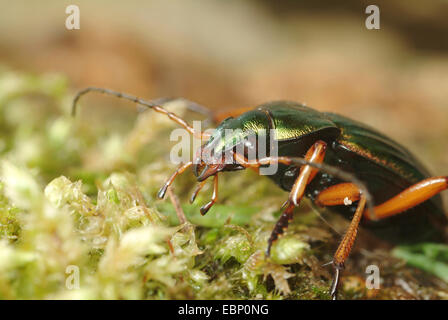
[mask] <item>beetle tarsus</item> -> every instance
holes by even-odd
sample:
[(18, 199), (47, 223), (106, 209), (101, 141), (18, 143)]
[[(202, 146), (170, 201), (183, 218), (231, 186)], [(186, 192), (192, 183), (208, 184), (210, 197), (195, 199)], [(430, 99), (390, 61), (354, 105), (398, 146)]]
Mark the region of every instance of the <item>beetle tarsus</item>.
[(288, 201), (286, 205), (285, 204), (286, 208), (277, 222), (272, 232), (268, 241), (268, 246), (266, 252), (266, 254), (269, 258), (272, 245), (279, 237), (281, 235), (282, 235), (288, 226), (289, 222), (292, 220), (293, 214), (294, 205)]
[(204, 205), (200, 208), (200, 212), (203, 217), (210, 209), (214, 203), (212, 202), (208, 202), (208, 203)]
[(203, 181), (199, 183), (194, 191), (190, 197), (189, 201), (190, 201), (191, 205), (194, 202), (198, 194), (202, 189), (205, 184), (206, 180)]
[(168, 185), (164, 184), (166, 185), (162, 186), (160, 190), (158, 191), (157, 196), (159, 199), (163, 199), (167, 191), (168, 187)]
[[(216, 173), (213, 177), (213, 192), (211, 200), (200, 208), (200, 211), (201, 215), (205, 215), (216, 202), (218, 198), (218, 176)], [(202, 188), (203, 183), (197, 188)]]
[(189, 200), (190, 204), (193, 204), (195, 200), (198, 193), (196, 192), (194, 192), (191, 196)]
[(339, 265), (333, 263), (334, 269), (335, 271), (332, 283), (330, 290), (330, 296), (332, 300), (337, 300), (338, 287), (339, 285), (340, 273), (343, 268), (343, 266)]

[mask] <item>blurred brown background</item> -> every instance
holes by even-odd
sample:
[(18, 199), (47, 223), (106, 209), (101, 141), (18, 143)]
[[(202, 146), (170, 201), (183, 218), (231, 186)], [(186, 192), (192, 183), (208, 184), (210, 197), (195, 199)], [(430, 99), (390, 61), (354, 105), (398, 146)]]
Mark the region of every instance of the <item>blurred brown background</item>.
[[(372, 125), (409, 147), (436, 175), (448, 174), (448, 19), (448, 0), (418, 1), (402, 0), (390, 1), (299, 1), (183, 0), (121, 1), (12, 1), (0, 0), (0, 65), (7, 68), (35, 72), (59, 72), (67, 75), (73, 90), (86, 86), (100, 86), (134, 94), (147, 98), (182, 96), (214, 109), (251, 106), (277, 99), (289, 99), (303, 102), (321, 111), (335, 111)], [(81, 15), (81, 29), (68, 31), (65, 27), (65, 7), (70, 4), (79, 5)], [(381, 11), (381, 30), (368, 30), (365, 26), (365, 8), (370, 4), (377, 4)]]

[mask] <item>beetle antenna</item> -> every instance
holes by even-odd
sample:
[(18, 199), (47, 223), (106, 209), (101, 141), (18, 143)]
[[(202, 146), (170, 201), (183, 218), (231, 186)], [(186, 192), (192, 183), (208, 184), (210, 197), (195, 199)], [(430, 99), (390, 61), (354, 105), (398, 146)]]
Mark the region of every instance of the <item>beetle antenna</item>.
[(127, 94), (104, 88), (94, 87), (88, 87), (76, 93), (72, 106), (72, 116), (76, 116), (77, 104), (80, 98), (84, 95), (90, 92), (98, 92), (104, 94), (113, 96), (127, 100), (131, 101), (142, 106), (146, 108), (152, 109), (157, 112), (165, 115), (172, 120), (187, 130), (192, 135), (199, 139), (205, 139), (209, 138), (209, 134), (202, 132), (197, 131), (192, 127), (184, 120), (180, 117), (173, 113), (168, 111), (158, 104), (153, 102), (149, 102), (132, 95)]
[[(200, 114), (206, 117), (206, 121), (212, 121), (213, 119), (213, 112), (208, 108), (196, 102), (180, 97), (163, 97), (161, 98), (157, 98), (149, 101), (149, 103), (160, 105), (164, 105), (171, 102), (178, 101), (184, 104), (186, 109), (193, 112)], [(147, 110), (146, 106), (141, 108), (143, 109), (138, 111), (143, 111)]]
[(310, 202), (310, 206), (314, 213), (334, 232), (341, 236), (343, 236), (343, 234), (336, 229), (317, 209), (314, 203), (315, 202)]

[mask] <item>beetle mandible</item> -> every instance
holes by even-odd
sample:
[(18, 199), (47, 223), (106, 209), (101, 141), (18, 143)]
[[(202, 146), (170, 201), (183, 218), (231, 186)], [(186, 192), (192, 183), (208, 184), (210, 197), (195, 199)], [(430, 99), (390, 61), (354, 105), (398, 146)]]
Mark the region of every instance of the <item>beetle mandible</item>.
[[(249, 168), (257, 169), (273, 163), (279, 164), (276, 173), (268, 176), (281, 188), (289, 192), (289, 197), (282, 207), (283, 211), (270, 236), (266, 252), (269, 257), (271, 245), (284, 231), (293, 217), (293, 209), (300, 204), (302, 198), (307, 197), (320, 207), (330, 207), (350, 220), (350, 224), (335, 253), (332, 262), (335, 272), (329, 295), (336, 300), (340, 274), (353, 246), (360, 225), (372, 230), (375, 235), (394, 244), (428, 241), (446, 242), (448, 221), (444, 211), (439, 192), (448, 189), (448, 176), (432, 177), (416, 158), (403, 146), (369, 126), (334, 113), (324, 113), (294, 102), (280, 101), (264, 104), (252, 109), (245, 109), (235, 117), (229, 117), (221, 122), (212, 135), (197, 131), (181, 118), (155, 103), (149, 102), (130, 95), (102, 88), (90, 87), (78, 92), (73, 102), (72, 115), (76, 113), (76, 104), (81, 96), (92, 91), (110, 95), (132, 101), (165, 115), (196, 137), (206, 141), (196, 153), (196, 160), (181, 164), (160, 190), (158, 196), (163, 198), (168, 188), (179, 174), (192, 167), (199, 184), (192, 196), (192, 202), (208, 177), (213, 177), (213, 198), (201, 208), (201, 214), (205, 214), (218, 199), (218, 173), (225, 171), (234, 171)], [(248, 135), (269, 135), (272, 131), (274, 138), (278, 144), (278, 157), (246, 158), (245, 152), (238, 152), (238, 148)], [(236, 130), (234, 135), (223, 135), (225, 130)], [(232, 160), (224, 159), (229, 153)]]

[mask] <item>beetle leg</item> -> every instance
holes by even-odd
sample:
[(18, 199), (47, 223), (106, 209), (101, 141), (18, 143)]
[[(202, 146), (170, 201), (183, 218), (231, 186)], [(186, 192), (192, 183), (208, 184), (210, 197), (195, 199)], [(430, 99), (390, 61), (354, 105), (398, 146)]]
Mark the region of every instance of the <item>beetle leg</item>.
[(292, 221), (293, 217), (293, 210), (295, 206), (291, 203), (288, 198), (282, 205), (280, 210), (283, 210), (282, 214), (279, 219), (276, 223), (268, 241), (268, 244), (266, 252), (266, 256), (269, 258), (272, 245), (284, 231), (288, 226), (289, 222)]
[[(365, 219), (374, 220), (383, 219), (395, 215), (418, 205), (444, 190), (448, 189), (448, 176), (443, 177), (434, 177), (425, 179), (411, 186), (392, 198), (374, 207), (374, 217), (367, 208), (363, 215)], [(342, 183), (330, 187), (320, 192), (315, 201), (317, 205), (324, 206), (342, 205), (349, 201), (355, 201), (359, 199), (360, 195), (359, 187), (352, 183)]]
[(364, 210), (365, 204), (365, 197), (362, 195), (357, 186), (352, 183), (343, 183), (332, 186), (320, 192), (315, 201), (319, 206), (330, 206), (347, 204), (359, 200), (359, 204), (348, 230), (337, 250), (334, 257), (333, 264), (335, 268), (335, 277), (330, 292), (333, 299), (336, 297), (340, 271), (343, 267), (344, 262), (348, 256), (356, 236), (357, 230), (361, 217), (369, 219), (381, 219), (389, 217), (411, 208), (429, 199), (438, 193), (448, 188), (448, 177), (432, 177), (424, 180), (406, 189), (394, 197), (383, 203), (374, 207), (375, 217), (370, 217), (368, 209)]
[[(303, 198), (306, 186), (310, 183), (317, 173), (319, 169), (307, 165), (303, 165), (300, 170), (299, 176), (297, 177), (289, 195), (289, 200), (281, 207), (286, 207), (276, 224), (268, 241), (268, 245), (266, 255), (269, 256), (272, 244), (277, 240), (280, 235), (284, 233), (289, 223), (293, 218), (293, 210), (295, 206), (298, 206), (302, 198)], [(306, 160), (315, 163), (322, 163), (325, 155), (326, 143), (322, 141), (318, 141), (309, 149), (305, 157)]]
[(287, 228), (289, 224), (290, 220), (291, 222), (293, 218), (293, 211), (295, 207), (294, 203), (293, 205), (289, 200), (283, 206), (285, 207), (284, 212), (283, 210), (282, 214), (276, 223), (272, 232), (268, 240), (268, 245), (266, 251), (266, 256), (269, 257), (270, 255), (272, 244), (277, 240), (280, 235), (282, 235)]
[(171, 176), (161, 188), (158, 193), (158, 198), (162, 199), (165, 195), (168, 188), (173, 182), (176, 177), (181, 174), (193, 164), (192, 160), (184, 164), (181, 164), (178, 168)]
[[(292, 203), (296, 206), (298, 206), (304, 194), (306, 186), (309, 184), (318, 172), (319, 170), (309, 165), (304, 165), (300, 168), (300, 172), (291, 190), (289, 198)], [(324, 159), (325, 155), (326, 147), (326, 143), (322, 141), (318, 141), (308, 150), (305, 156), (305, 160), (315, 163), (322, 163)]]
[(367, 208), (364, 213), (365, 218), (370, 220), (383, 219), (395, 215), (418, 205), (444, 190), (448, 189), (448, 176), (443, 177), (434, 177), (425, 179), (416, 184), (413, 185), (403, 191), (394, 197), (381, 204), (374, 207), (374, 216), (372, 216)]
[(341, 270), (344, 268), (342, 267), (335, 266), (333, 262), (330, 263), (333, 264), (334, 270), (334, 275), (330, 289), (329, 293), (332, 300), (337, 300), (337, 295), (340, 277)]
[(206, 183), (207, 180), (203, 180), (202, 182), (198, 183), (196, 188), (192, 194), (190, 198), (190, 203), (193, 203), (195, 200), (198, 194), (202, 189)]
[(346, 260), (350, 253), (356, 238), (360, 221), (362, 217), (366, 202), (365, 196), (361, 194), (357, 209), (351, 221), (346, 233), (343, 238), (338, 247), (334, 255), (333, 261), (333, 265), (335, 269), (335, 273), (332, 284), (330, 292), (331, 298), (336, 301), (340, 274), (341, 271), (344, 267), (345, 260)]
[(213, 177), (213, 192), (211, 200), (206, 204), (201, 207), (200, 210), (201, 215), (205, 215), (209, 210), (216, 202), (218, 198), (218, 174), (215, 174)]
[[(300, 201), (303, 197), (306, 186), (310, 183), (317, 173), (319, 169), (312, 167), (309, 165), (303, 165), (300, 170), (299, 176), (297, 177), (289, 195), (288, 202), (281, 207), (286, 207), (274, 228), (268, 241), (268, 246), (265, 254), (269, 257), (272, 244), (285, 231), (293, 217), (293, 211), (294, 207), (299, 205)], [(246, 167), (259, 168), (261, 165), (278, 162), (276, 163), (290, 164), (290, 160), (288, 157), (270, 158), (266, 158), (259, 160), (248, 160), (242, 155), (234, 153), (234, 157), (237, 162)], [(326, 142), (318, 140), (308, 151), (305, 156), (305, 160), (315, 163), (322, 163), (324, 159), (326, 147)]]
[(345, 205), (360, 200), (360, 190), (355, 184), (351, 183), (341, 183), (329, 187), (319, 193), (317, 197), (314, 202), (321, 207), (326, 206)]
[(359, 200), (357, 208), (348, 228), (334, 255), (332, 263), (335, 270), (335, 274), (333, 280), (330, 291), (331, 298), (335, 300), (337, 296), (337, 290), (341, 271), (344, 267), (344, 264), (350, 253), (356, 238), (360, 222), (363, 215), (366, 203), (366, 197), (359, 190), (357, 186), (351, 183), (341, 183), (330, 187), (320, 192), (315, 201), (316, 204), (320, 206), (346, 205)]

